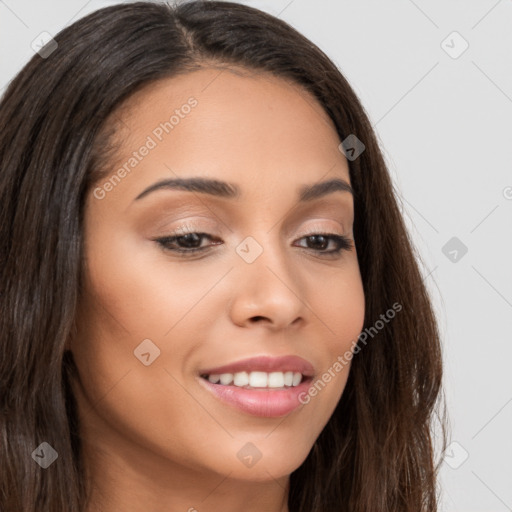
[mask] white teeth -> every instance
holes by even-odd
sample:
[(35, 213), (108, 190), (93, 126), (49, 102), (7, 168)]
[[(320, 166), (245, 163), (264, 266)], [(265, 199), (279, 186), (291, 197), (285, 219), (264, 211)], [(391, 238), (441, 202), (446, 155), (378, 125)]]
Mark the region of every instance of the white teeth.
[(227, 385), (231, 384), (234, 378), (233, 374), (225, 373), (220, 375), (220, 383), (223, 385)]
[[(266, 372), (255, 371), (250, 373), (249, 378), (249, 385), (252, 387), (267, 387), (268, 383), (268, 376)], [(236, 375), (235, 373), (235, 377), (236, 379)]]
[(249, 374), (246, 372), (239, 372), (234, 374), (234, 385), (237, 386), (241, 387), (246, 386), (249, 384)]
[(273, 372), (269, 374), (268, 379), (268, 387), (275, 388), (283, 387), (284, 385), (284, 376), (283, 372)]
[(302, 380), (302, 374), (298, 372), (286, 371), (288, 372), (270, 372), (254, 371), (252, 372), (238, 372), (234, 374), (229, 373), (217, 374), (212, 374), (207, 377), (210, 383), (225, 385), (233, 385), (239, 387), (244, 387), (249, 386), (252, 388), (273, 388), (294, 387), (300, 384)]
[(296, 386), (300, 383), (302, 379), (302, 375), (300, 373), (296, 373), (296, 371), (293, 375), (292, 386)]

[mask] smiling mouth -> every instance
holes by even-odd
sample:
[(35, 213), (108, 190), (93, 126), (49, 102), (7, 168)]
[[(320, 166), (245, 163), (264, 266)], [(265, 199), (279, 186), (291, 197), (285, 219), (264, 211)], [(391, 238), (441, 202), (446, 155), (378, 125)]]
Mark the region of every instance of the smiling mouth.
[(306, 359), (293, 355), (286, 356), (257, 356), (219, 366), (201, 369), (197, 376), (202, 386), (223, 403), (240, 411), (261, 418), (271, 418), (282, 417), (300, 408), (303, 403), (300, 398), (306, 394), (316, 373), (314, 366)]
[(245, 389), (276, 390), (281, 390), (296, 387), (310, 378), (299, 372), (287, 371), (284, 372), (280, 371), (269, 372), (259, 371), (252, 371), (250, 372), (243, 371), (235, 373), (207, 374), (202, 374), (201, 378), (207, 380), (212, 384), (217, 384), (223, 386), (232, 386)]

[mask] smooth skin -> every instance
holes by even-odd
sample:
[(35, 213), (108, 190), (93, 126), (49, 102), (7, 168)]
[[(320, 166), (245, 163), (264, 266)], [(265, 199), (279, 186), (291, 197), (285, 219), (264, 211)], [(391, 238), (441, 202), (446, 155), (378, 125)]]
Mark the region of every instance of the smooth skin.
[[(117, 139), (120, 145), (108, 168), (112, 177), (151, 136), (157, 143), (116, 185), (104, 187), (108, 177), (97, 184), (107, 191), (102, 198), (93, 187), (86, 200), (84, 235), (84, 286), (77, 319), (77, 335), (69, 342), (81, 377), (74, 385), (79, 411), (87, 472), (95, 487), (88, 512), (156, 512), (185, 511), (234, 512), (287, 512), (288, 477), (304, 461), (343, 393), (351, 364), (347, 364), (311, 401), (284, 417), (264, 418), (251, 415), (221, 401), (199, 383), (199, 371), (255, 356), (299, 355), (312, 363), (319, 379), (355, 343), (364, 323), (364, 295), (353, 237), (353, 197), (349, 191), (337, 190), (314, 200), (298, 203), (298, 188), (336, 178), (350, 183), (347, 160), (337, 146), (341, 143), (331, 120), (308, 92), (279, 78), (265, 74), (212, 66), (151, 85), (135, 94), (115, 115), (122, 122)], [(236, 184), (242, 193), (238, 199), (167, 188), (157, 190), (135, 199), (146, 189), (162, 179), (207, 177)], [(153, 131), (193, 97), (198, 103), (159, 142)], [(155, 239), (173, 236), (183, 226), (207, 235), (194, 245), (182, 238), (164, 248)], [(249, 236), (264, 250), (251, 264), (244, 260), (236, 249)], [(143, 340), (151, 340), (161, 353), (146, 366), (134, 353)], [(248, 443), (253, 443), (262, 457), (250, 468), (236, 455)], [(337, 246), (335, 239), (307, 238), (322, 232), (352, 238), (352, 247), (329, 255)], [(207, 249), (188, 256), (171, 250), (199, 246)]]

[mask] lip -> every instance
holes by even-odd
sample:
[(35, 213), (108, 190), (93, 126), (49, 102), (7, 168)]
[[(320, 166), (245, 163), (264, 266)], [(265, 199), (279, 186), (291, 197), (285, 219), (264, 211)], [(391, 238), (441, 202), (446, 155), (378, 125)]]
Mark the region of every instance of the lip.
[(261, 356), (249, 358), (214, 368), (207, 368), (200, 371), (199, 375), (206, 375), (228, 373), (235, 373), (244, 371), (249, 372), (253, 371), (274, 372), (283, 372), (290, 371), (302, 373), (306, 377), (311, 377), (315, 374), (315, 370), (312, 364), (308, 361), (298, 356), (292, 355), (275, 357), (269, 356)]
[[(201, 385), (223, 403), (227, 405), (254, 416), (269, 418), (286, 416), (304, 404), (298, 398), (307, 392), (316, 370), (310, 362), (297, 356), (284, 356), (278, 357), (260, 356), (242, 360), (222, 366), (201, 370), (198, 379)], [(229, 385), (213, 384), (201, 376), (205, 375), (242, 372), (261, 371), (267, 372), (278, 371), (284, 372), (288, 371), (299, 372), (304, 376), (303, 381), (297, 386), (283, 389), (261, 388), (250, 389)]]
[(299, 400), (300, 396), (306, 394), (311, 382), (311, 378), (304, 379), (298, 386), (285, 389), (274, 389), (269, 388), (253, 389), (248, 389), (230, 385), (226, 385), (214, 384), (201, 377), (198, 377), (200, 384), (213, 394), (225, 404), (236, 408), (246, 413), (256, 416), (269, 418), (285, 416), (304, 404)]

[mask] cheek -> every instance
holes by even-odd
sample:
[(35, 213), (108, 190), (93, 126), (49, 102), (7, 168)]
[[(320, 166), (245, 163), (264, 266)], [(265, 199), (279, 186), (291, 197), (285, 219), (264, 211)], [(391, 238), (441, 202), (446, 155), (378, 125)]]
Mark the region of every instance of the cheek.
[(355, 253), (353, 253), (342, 269), (335, 273), (309, 283), (311, 308), (318, 318), (320, 324), (323, 328), (325, 342), (327, 350), (332, 355), (339, 355), (356, 343), (364, 324), (365, 306), (365, 299), (362, 281)]
[[(229, 269), (228, 265), (217, 264), (213, 273), (212, 267), (195, 262), (190, 262), (167, 258), (156, 242), (128, 233), (109, 233), (108, 237), (98, 232), (96, 241), (92, 239), (87, 271), (88, 279), (87, 288), (92, 291), (93, 298), (103, 306), (117, 321), (117, 328), (121, 327), (134, 339), (170, 337), (176, 326), (185, 324), (189, 314), (202, 299), (205, 294)], [(109, 239), (108, 247), (103, 241)]]
[[(86, 397), (82, 402), (83, 421), (94, 432), (104, 428), (104, 422), (153, 451), (165, 452), (168, 457), (185, 465), (190, 465), (191, 458), (198, 461), (211, 442), (204, 435), (205, 427), (214, 432), (219, 430), (218, 423), (208, 415), (187, 389), (190, 357), (203, 342), (212, 325), (211, 307), (221, 302), (205, 296), (232, 266), (219, 264), (212, 273), (212, 266), (173, 261), (166, 259), (154, 242), (136, 241), (113, 231), (105, 238), (99, 228), (90, 239), (85, 271), (87, 292), (81, 304), (78, 336), (73, 343), (73, 351)], [(96, 414), (91, 414), (87, 402), (97, 407)], [(185, 442), (188, 438), (193, 444), (193, 448)]]
[[(162, 397), (169, 395), (166, 386), (172, 385), (172, 379), (165, 372), (166, 368), (182, 383), (190, 355), (203, 341), (197, 333), (207, 333), (211, 323), (212, 315), (199, 314), (207, 301), (201, 304), (201, 299), (218, 279), (217, 274), (195, 265), (193, 270), (180, 270), (179, 263), (170, 264), (148, 240), (135, 242), (114, 232), (109, 233), (108, 245), (98, 229), (98, 239), (92, 238), (87, 255), (87, 266), (84, 270), (86, 277), (86, 293), (80, 306), (79, 331), (73, 347), (76, 362), (87, 386), (91, 401), (97, 401), (122, 380), (134, 382), (130, 387), (134, 403), (144, 403), (143, 396), (137, 397), (138, 390), (158, 390)], [(179, 396), (174, 388), (173, 393), (179, 407)]]
[[(303, 411), (307, 411), (313, 417), (317, 417), (323, 427), (334, 410), (342, 394), (346, 384), (352, 361), (353, 351), (364, 325), (365, 307), (365, 298), (363, 286), (355, 254), (353, 254), (342, 270), (315, 282), (311, 281), (309, 287), (310, 307), (318, 321), (315, 325), (317, 332), (316, 340), (320, 344), (321, 362), (318, 373), (307, 392), (301, 398), (301, 402), (305, 404)], [(328, 285), (321, 286), (322, 281)]]
[[(109, 252), (94, 251), (92, 244), (88, 259), (87, 278), (87, 293), (81, 306), (81, 318), (78, 337), (74, 342), (73, 351), (83, 386), (76, 394), (85, 393), (81, 401), (81, 421), (87, 430), (89, 439), (102, 439), (95, 444), (117, 443), (108, 434), (114, 430), (121, 433), (123, 439), (129, 439), (155, 453), (163, 454), (169, 459), (184, 466), (198, 465), (203, 460), (205, 451), (210, 450), (210, 440), (204, 436), (204, 430), (219, 431), (218, 425), (193, 397), (187, 387), (187, 374), (189, 357), (204, 340), (197, 333), (207, 333), (212, 321), (211, 315), (204, 315), (203, 307), (209, 302), (200, 300), (219, 278), (215, 272), (200, 269), (198, 265), (188, 272), (179, 271), (177, 264), (171, 265), (155, 250), (148, 247), (130, 248), (129, 258), (123, 257), (128, 253), (124, 244), (111, 242)], [(129, 457), (130, 444), (124, 444), (122, 449)], [(89, 404), (94, 405), (95, 411), (90, 410)]]

